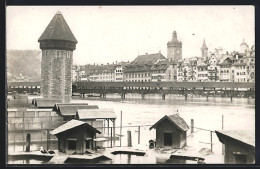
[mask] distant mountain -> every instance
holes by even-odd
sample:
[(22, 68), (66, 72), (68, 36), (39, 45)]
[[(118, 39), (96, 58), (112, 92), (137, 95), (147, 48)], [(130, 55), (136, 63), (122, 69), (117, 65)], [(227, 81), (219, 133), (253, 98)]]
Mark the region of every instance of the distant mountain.
[(34, 81), (36, 80), (40, 80), (41, 78), (41, 51), (39, 50), (7, 50), (6, 57), (6, 64), (7, 72), (10, 74), (8, 75), (14, 77), (16, 76), (20, 76), (22, 73), (22, 76), (27, 76), (29, 80), (30, 79)]

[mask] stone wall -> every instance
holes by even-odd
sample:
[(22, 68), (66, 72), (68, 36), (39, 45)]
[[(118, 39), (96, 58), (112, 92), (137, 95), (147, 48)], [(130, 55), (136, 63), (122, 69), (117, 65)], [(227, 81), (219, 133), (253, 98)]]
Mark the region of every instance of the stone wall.
[(62, 98), (63, 100), (68, 99), (71, 97), (72, 93), (72, 78), (71, 74), (72, 68), (72, 62), (73, 52), (65, 50), (43, 50), (42, 53), (41, 74), (41, 94), (42, 92), (44, 98)]

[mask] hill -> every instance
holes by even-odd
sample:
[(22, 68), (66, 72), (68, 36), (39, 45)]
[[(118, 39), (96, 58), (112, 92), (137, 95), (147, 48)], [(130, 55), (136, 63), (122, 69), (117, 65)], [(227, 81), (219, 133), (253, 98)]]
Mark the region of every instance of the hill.
[(41, 76), (41, 51), (39, 50), (7, 50), (6, 57), (6, 68), (9, 75), (13, 77), (16, 76), (20, 76), (20, 74), (29, 78), (27, 79), (40, 80)]

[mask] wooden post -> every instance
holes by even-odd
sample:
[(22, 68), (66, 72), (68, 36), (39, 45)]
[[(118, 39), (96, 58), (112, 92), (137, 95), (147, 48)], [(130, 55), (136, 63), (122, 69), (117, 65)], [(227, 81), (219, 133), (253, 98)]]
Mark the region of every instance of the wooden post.
[(107, 125), (108, 131), (108, 136), (109, 134), (109, 119), (107, 119), (108, 123), (108, 127)]
[(103, 120), (103, 129), (102, 127), (103, 130), (104, 135), (105, 133), (105, 120)]
[(116, 138), (115, 133), (115, 118), (113, 121), (113, 135), (114, 139), (113, 143), (115, 146), (115, 136)]
[(191, 119), (191, 133), (195, 132), (194, 131), (194, 119)]
[[(224, 130), (224, 116), (222, 114), (222, 130)], [(222, 144), (222, 155), (224, 155), (225, 149), (225, 147), (223, 143)]]
[(122, 112), (121, 110), (121, 115), (120, 120), (121, 118), (120, 123), (120, 146), (121, 148), (121, 144), (122, 130)]
[[(15, 141), (16, 136), (14, 134), (14, 151), (15, 153), (15, 149), (16, 139)], [(7, 145), (7, 147), (8, 147), (8, 146)]]
[(42, 144), (42, 133), (43, 135), (42, 130), (42, 121), (41, 124), (41, 146)]
[(23, 112), (23, 152), (24, 150), (24, 110)]
[(112, 126), (111, 129), (111, 149), (112, 147), (112, 138), (113, 140), (112, 135)]
[(47, 129), (47, 150), (49, 150), (49, 129)]
[(138, 144), (140, 144), (140, 126), (138, 126)]
[(224, 128), (224, 116), (222, 114), (222, 131)]
[(131, 135), (131, 131), (129, 129), (127, 132), (128, 146), (128, 147), (132, 147), (132, 142)]
[(30, 147), (31, 137), (30, 133), (27, 133), (26, 142), (26, 152), (30, 152)]
[(212, 131), (210, 131), (211, 141), (211, 152), (213, 152), (213, 148), (212, 139)]

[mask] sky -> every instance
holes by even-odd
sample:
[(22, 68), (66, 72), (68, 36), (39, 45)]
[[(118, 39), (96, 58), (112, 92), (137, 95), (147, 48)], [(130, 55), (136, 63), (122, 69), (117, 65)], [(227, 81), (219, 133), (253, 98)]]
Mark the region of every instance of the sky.
[(197, 56), (201, 56), (201, 48), (204, 38), (209, 51), (214, 51), (215, 48), (223, 47), (224, 51), (231, 51), (238, 50), (243, 38), (250, 47), (255, 44), (255, 23), (254, 6), (218, 6), (213, 6), (8, 6), (6, 9), (6, 30), (7, 50), (12, 49), (26, 50), (31, 49), (35, 50), (40, 50), (38, 40), (41, 35), (58, 10), (61, 12), (78, 42), (73, 53), (73, 64), (85, 65), (86, 64), (103, 64), (124, 61), (132, 61), (139, 55), (157, 53), (160, 51), (167, 58), (167, 42), (171, 40), (173, 31), (177, 32), (178, 39), (182, 41), (182, 48), (183, 58)]

